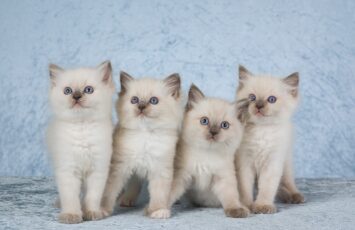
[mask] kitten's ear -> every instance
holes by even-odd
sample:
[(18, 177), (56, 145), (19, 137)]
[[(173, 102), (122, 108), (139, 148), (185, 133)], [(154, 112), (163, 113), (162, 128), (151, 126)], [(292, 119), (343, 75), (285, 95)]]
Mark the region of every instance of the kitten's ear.
[(187, 104), (186, 109), (189, 110), (192, 108), (194, 103), (198, 103), (201, 100), (205, 98), (205, 96), (198, 87), (193, 84), (192, 84), (189, 90), (188, 95), (188, 100)]
[(64, 69), (54, 64), (49, 64), (49, 73), (51, 81), (52, 86), (55, 86), (55, 82), (58, 75), (59, 75), (65, 71)]
[(112, 82), (112, 69), (111, 62), (108, 60), (100, 64), (97, 68), (100, 73), (102, 73), (102, 81), (107, 84), (113, 83)]
[(169, 93), (176, 99), (179, 98), (180, 94), (181, 82), (180, 77), (178, 73), (174, 73), (163, 80), (165, 84), (168, 88)]
[(121, 71), (120, 74), (120, 79), (121, 89), (121, 93), (125, 93), (127, 89), (128, 85), (130, 81), (134, 80), (134, 78), (127, 73), (123, 71)]
[(293, 73), (287, 77), (283, 79), (283, 81), (288, 87), (289, 85), (290, 90), (289, 90), (291, 95), (294, 97), (297, 97), (298, 93), (299, 79), (299, 74), (300, 73), (297, 72)]
[(243, 124), (247, 124), (246, 123), (249, 118), (248, 108), (250, 103), (250, 100), (248, 99), (241, 99), (236, 102), (237, 116), (238, 120)]
[(239, 83), (238, 90), (240, 90), (243, 86), (243, 82), (249, 79), (252, 75), (253, 74), (242, 65), (239, 65)]

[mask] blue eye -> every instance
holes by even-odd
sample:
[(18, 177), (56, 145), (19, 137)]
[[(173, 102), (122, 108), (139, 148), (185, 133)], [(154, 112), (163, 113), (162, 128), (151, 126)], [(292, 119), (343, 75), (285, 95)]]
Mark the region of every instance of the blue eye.
[(277, 99), (275, 96), (269, 96), (267, 100), (269, 103), (275, 103)]
[(200, 120), (201, 125), (208, 125), (209, 123), (209, 119), (206, 117), (202, 117)]
[(139, 101), (138, 97), (134, 96), (131, 98), (131, 103), (133, 104), (137, 104)]
[(72, 94), (73, 91), (72, 90), (70, 87), (65, 87), (64, 90), (64, 94), (67, 95)]
[(224, 120), (221, 124), (221, 128), (224, 129), (228, 129), (230, 125), (229, 122), (225, 121)]
[(92, 94), (94, 91), (93, 87), (89, 86), (86, 86), (84, 89), (84, 93), (88, 94)]
[(249, 98), (251, 101), (255, 101), (256, 100), (256, 96), (253, 94), (251, 94), (250, 93)]
[(158, 104), (159, 101), (157, 97), (151, 97), (149, 101), (150, 103), (154, 105)]

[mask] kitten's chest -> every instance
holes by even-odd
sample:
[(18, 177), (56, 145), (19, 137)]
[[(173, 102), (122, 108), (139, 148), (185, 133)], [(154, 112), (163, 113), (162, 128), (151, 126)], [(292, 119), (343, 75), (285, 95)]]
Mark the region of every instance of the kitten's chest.
[(283, 126), (257, 126), (255, 127), (246, 129), (244, 135), (240, 150), (241, 153), (253, 160), (257, 163), (261, 163), (280, 154), (289, 141), (289, 134), (287, 129)]

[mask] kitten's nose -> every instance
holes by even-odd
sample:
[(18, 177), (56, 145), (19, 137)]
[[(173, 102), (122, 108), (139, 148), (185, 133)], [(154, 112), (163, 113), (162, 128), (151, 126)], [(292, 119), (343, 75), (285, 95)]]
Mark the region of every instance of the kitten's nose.
[(139, 110), (142, 111), (146, 108), (146, 105), (144, 104), (139, 104), (138, 107)]
[(257, 109), (262, 109), (264, 106), (264, 102), (260, 100), (258, 101), (257, 101), (255, 105)]
[(82, 93), (79, 91), (75, 91), (72, 97), (74, 98), (72, 99), (78, 100), (82, 97)]
[(210, 133), (213, 137), (214, 136), (218, 134), (219, 132), (218, 128), (214, 126), (212, 128), (211, 126)]

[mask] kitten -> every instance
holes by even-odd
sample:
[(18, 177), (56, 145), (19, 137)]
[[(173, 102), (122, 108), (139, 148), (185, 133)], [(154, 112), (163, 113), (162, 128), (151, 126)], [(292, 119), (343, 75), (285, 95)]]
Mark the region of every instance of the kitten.
[[(148, 188), (150, 196), (150, 200), (145, 213), (152, 218), (170, 218), (170, 212), (168, 205), (168, 201), (173, 175), (173, 163), (178, 135), (181, 124), (183, 113), (183, 108), (180, 95), (180, 78), (178, 74), (174, 74), (162, 80), (147, 78), (135, 79), (126, 73), (121, 72), (120, 80), (121, 84), (121, 91), (116, 105), (119, 121), (114, 133), (114, 147), (109, 178), (106, 187), (102, 203), (103, 208), (108, 215), (112, 214), (117, 196), (130, 177), (135, 176), (148, 179), (149, 184)], [(134, 189), (134, 193), (138, 192)]]
[[(107, 61), (95, 68), (82, 68), (70, 70), (65, 70), (53, 64), (49, 66), (51, 82), (50, 97), (50, 102), (54, 115), (48, 129), (47, 138), (49, 150), (53, 162), (55, 178), (59, 193), (61, 212), (59, 216), (59, 222), (70, 224), (82, 222), (83, 218), (86, 220), (95, 220), (103, 218), (103, 213), (100, 209), (100, 203), (108, 175), (110, 160), (112, 153), (112, 138), (113, 126), (111, 118), (112, 110), (112, 98), (114, 91), (114, 85), (112, 79), (112, 71), (110, 62)], [(80, 196), (81, 194), (81, 187), (85, 187), (83, 202), (83, 213), (82, 210)]]
[(222, 205), (226, 216), (235, 218), (248, 217), (249, 211), (240, 203), (235, 174), (235, 168), (234, 164), (235, 152), (239, 145), (242, 137), (243, 130), (243, 126), (237, 118), (237, 109), (235, 105), (220, 99), (211, 98), (207, 98), (196, 86), (192, 85), (189, 91), (189, 97), (184, 119), (181, 137), (179, 141), (178, 150), (176, 154), (174, 178), (170, 199), (170, 206), (187, 190), (188, 197), (194, 203), (199, 205), (217, 207)]
[[(241, 201), (255, 213), (272, 213), (276, 212), (276, 208), (274, 204), (274, 200), (280, 184), (279, 196), (284, 202), (291, 203), (300, 203), (304, 202), (304, 198), (297, 188), (293, 177), (292, 166), (292, 145), (293, 139), (291, 117), (298, 103), (299, 96), (298, 91), (299, 77), (298, 73), (294, 73), (283, 79), (280, 79), (267, 76), (255, 76), (244, 67), (240, 65), (239, 70), (239, 87), (237, 91), (237, 97), (242, 105), (241, 108), (241, 118), (245, 120), (246, 124), (243, 139), (236, 156), (236, 165)], [(255, 202), (253, 202), (253, 187), (256, 178), (257, 182), (258, 193)]]

